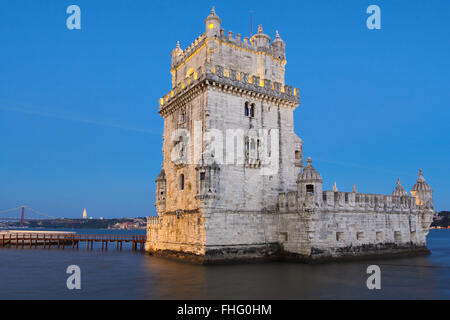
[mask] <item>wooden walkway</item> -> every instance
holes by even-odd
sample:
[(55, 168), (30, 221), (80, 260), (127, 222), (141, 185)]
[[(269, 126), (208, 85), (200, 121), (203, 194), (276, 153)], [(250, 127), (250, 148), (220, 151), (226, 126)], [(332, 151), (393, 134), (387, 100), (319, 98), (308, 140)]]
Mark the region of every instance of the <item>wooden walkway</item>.
[(85, 243), (86, 248), (92, 250), (94, 247), (94, 243), (101, 243), (101, 250), (107, 250), (109, 244), (116, 247), (116, 250), (122, 250), (123, 243), (131, 243), (132, 251), (144, 250), (144, 247), (146, 239), (146, 235), (127, 235), (97, 234), (78, 234), (64, 233), (60, 234), (56, 233), (42, 233), (44, 232), (36, 233), (11, 233), (13, 232), (0, 234), (0, 247), (9, 247), (22, 248), (27, 247), (31, 248), (40, 246), (41, 247), (48, 248), (55, 247), (64, 249), (66, 247), (79, 248), (80, 243)]

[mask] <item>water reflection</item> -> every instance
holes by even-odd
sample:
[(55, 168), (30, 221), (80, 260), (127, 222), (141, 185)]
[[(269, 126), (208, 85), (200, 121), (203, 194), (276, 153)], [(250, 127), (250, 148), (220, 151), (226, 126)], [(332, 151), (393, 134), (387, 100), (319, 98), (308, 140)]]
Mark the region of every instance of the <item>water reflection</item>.
[[(7, 299), (450, 299), (450, 230), (432, 230), (429, 237), (429, 245), (433, 255), (411, 258), (376, 260), (315, 265), (308, 265), (296, 263), (270, 263), (208, 266), (188, 264), (131, 251), (119, 252), (112, 250), (105, 252), (97, 249), (92, 251), (81, 249), (77, 250), (39, 249), (0, 249), (0, 299)], [(79, 265), (82, 271), (82, 289), (69, 291), (66, 287), (66, 267), (72, 264)], [(371, 263), (381, 266), (381, 290), (368, 290), (366, 286), (367, 275), (366, 270)]]

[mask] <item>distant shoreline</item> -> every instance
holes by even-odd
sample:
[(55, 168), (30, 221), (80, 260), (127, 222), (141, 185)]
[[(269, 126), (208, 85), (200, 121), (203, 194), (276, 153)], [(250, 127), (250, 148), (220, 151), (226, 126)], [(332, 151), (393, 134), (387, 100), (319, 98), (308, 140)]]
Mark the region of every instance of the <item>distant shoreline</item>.
[(142, 217), (135, 218), (125, 218), (103, 219), (53, 219), (31, 220), (24, 220), (24, 227), (20, 227), (20, 221), (10, 221), (0, 222), (0, 229), (11, 229), (11, 228), (23, 230), (24, 229), (49, 229), (53, 228), (62, 229), (93, 229), (116, 230), (146, 230), (146, 218)]
[(435, 218), (430, 227), (430, 229), (449, 229), (450, 227), (450, 211), (442, 211), (438, 213), (438, 214)]

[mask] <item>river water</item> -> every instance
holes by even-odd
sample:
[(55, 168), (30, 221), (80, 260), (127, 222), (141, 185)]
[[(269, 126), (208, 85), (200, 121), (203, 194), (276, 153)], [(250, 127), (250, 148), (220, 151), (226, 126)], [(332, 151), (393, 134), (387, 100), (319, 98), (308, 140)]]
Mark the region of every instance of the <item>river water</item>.
[[(432, 255), (409, 258), (387, 259), (354, 262), (345, 262), (317, 265), (308, 265), (297, 263), (265, 263), (207, 266), (188, 264), (131, 251), (127, 248), (120, 252), (116, 251), (113, 246), (106, 252), (97, 248), (91, 251), (81, 246), (79, 250), (48, 248), (26, 249), (0, 248), (0, 299), (450, 299), (450, 230), (431, 230), (428, 239), (428, 247), (432, 250)], [(374, 264), (381, 267), (381, 290), (368, 290), (366, 284), (367, 277), (366, 270), (368, 266)], [(67, 290), (66, 281), (69, 276), (66, 272), (68, 265), (78, 265), (81, 270), (81, 290)], [(90, 230), (89, 233), (121, 232), (120, 231)], [(143, 233), (143, 231), (130, 231), (127, 233)], [(88, 233), (85, 229), (79, 233)]]

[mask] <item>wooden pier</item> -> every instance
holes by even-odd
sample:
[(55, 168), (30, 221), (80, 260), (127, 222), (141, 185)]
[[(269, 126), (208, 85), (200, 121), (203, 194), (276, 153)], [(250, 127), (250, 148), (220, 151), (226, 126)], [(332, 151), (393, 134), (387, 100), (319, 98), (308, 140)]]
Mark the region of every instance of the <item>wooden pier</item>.
[(144, 250), (144, 247), (146, 239), (146, 235), (124, 235), (102, 234), (84, 234), (66, 233), (44, 232), (40, 231), (38, 232), (10, 232), (0, 233), (0, 247), (26, 248), (35, 248), (40, 247), (49, 248), (53, 247), (63, 249), (68, 247), (74, 249), (78, 249), (80, 244), (85, 245), (87, 249), (93, 250), (94, 246), (94, 243), (101, 243), (101, 250), (107, 250), (109, 244), (111, 249), (115, 247), (116, 250), (122, 250), (123, 243), (131, 243), (131, 247), (133, 251)]

